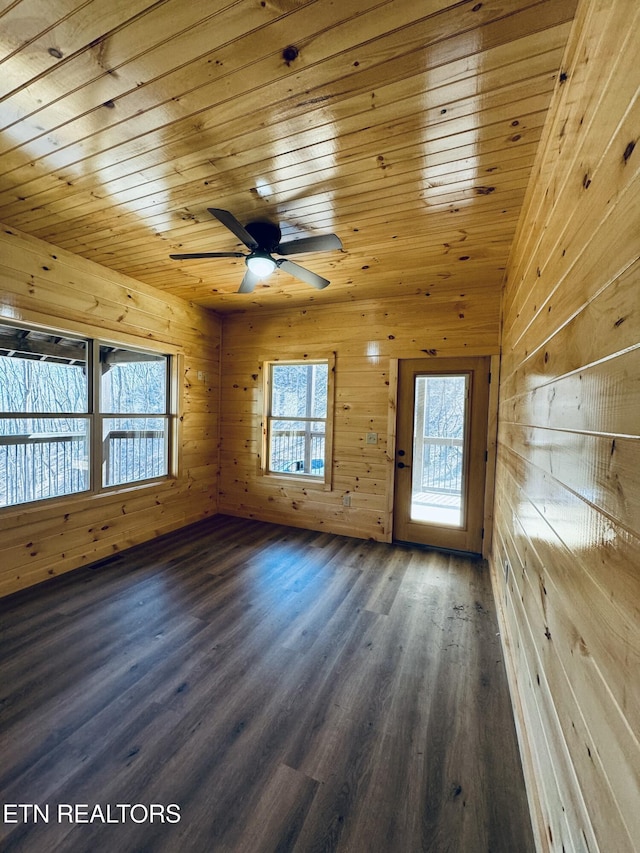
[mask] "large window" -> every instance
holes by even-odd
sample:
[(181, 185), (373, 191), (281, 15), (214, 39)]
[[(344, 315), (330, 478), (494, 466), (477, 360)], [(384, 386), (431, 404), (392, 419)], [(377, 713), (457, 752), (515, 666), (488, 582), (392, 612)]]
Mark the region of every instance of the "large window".
[(167, 356), (59, 334), (0, 325), (0, 507), (7, 506), (154, 479), (167, 475), (169, 470), (169, 360)]
[(105, 487), (165, 476), (168, 472), (168, 392), (167, 388), (168, 360), (166, 356), (137, 352), (109, 346), (100, 346), (100, 409), (102, 424), (102, 483)]
[(84, 491), (89, 488), (89, 441), (90, 435), (87, 370), (88, 349), (87, 342), (0, 326), (0, 506), (12, 505)]
[(333, 364), (332, 360), (325, 359), (310, 361), (266, 362), (266, 398), (265, 429), (266, 472), (272, 474), (290, 475), (314, 479), (323, 483), (330, 483), (331, 453), (331, 397)]

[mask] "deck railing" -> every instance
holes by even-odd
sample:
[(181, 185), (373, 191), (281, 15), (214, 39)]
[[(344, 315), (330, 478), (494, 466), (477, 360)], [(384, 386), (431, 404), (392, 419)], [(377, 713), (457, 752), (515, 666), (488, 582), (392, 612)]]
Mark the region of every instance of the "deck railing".
[(167, 474), (167, 462), (165, 448), (165, 430), (129, 430), (111, 430), (106, 434), (103, 444), (103, 457), (105, 465), (104, 485), (109, 486), (159, 477)]
[[(52, 432), (0, 435), (0, 506), (9, 506), (81, 492), (89, 489), (89, 467), (88, 436), (84, 433)], [(106, 434), (103, 444), (104, 486), (110, 486), (164, 476), (167, 472), (166, 438), (164, 430), (146, 430), (111, 430)]]
[(421, 492), (428, 491), (446, 494), (460, 494), (462, 487), (463, 453), (463, 439), (458, 439), (427, 436), (415, 447), (419, 458), (414, 460), (414, 471), (421, 472), (421, 477), (416, 478), (413, 487), (413, 492)]
[(302, 429), (298, 430), (281, 430), (273, 429), (271, 435), (270, 470), (275, 472), (290, 473), (304, 473), (316, 476), (322, 476), (324, 468), (325, 433)]
[(0, 437), (0, 506), (7, 506), (84, 491), (88, 488), (88, 464), (87, 437), (85, 433), (66, 433), (5, 434)]

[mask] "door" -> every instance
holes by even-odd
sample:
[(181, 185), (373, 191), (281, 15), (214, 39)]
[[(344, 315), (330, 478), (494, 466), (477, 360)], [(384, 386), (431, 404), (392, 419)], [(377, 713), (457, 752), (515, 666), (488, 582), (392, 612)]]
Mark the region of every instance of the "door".
[(461, 358), (457, 359), (412, 359), (399, 361), (397, 434), (394, 509), (394, 539), (447, 549), (478, 553), (482, 551), (490, 358)]

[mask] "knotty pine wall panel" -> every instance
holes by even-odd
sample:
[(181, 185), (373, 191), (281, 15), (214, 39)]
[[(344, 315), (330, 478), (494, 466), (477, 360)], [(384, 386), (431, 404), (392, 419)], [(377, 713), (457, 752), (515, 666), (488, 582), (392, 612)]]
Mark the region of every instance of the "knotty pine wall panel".
[(640, 837), (640, 680), (640, 360), (640, 266), (639, 121), (637, 60), (640, 7), (631, 0), (580, 2), (507, 268), (504, 298), (494, 545), (491, 564), (539, 850), (633, 853)]
[[(233, 314), (224, 316), (222, 357), (220, 510), (230, 514), (389, 542), (391, 535), (390, 491), (394, 461), (389, 451), (389, 430), (394, 420), (392, 360), (400, 358), (437, 358), (441, 356), (493, 355), (499, 351), (499, 297), (494, 288), (478, 286), (447, 296), (443, 286), (435, 284), (429, 296), (401, 297), (247, 315)], [(294, 480), (261, 476), (259, 469), (261, 443), (263, 360), (311, 357), (336, 353), (333, 452), (333, 488), (329, 491)], [(365, 444), (366, 432), (378, 432), (378, 445)], [(351, 507), (342, 506), (345, 494), (351, 496)]]
[(180, 367), (179, 476), (157, 484), (124, 489), (99, 496), (76, 496), (0, 510), (0, 595), (9, 593), (109, 555), (217, 512), (220, 322), (214, 314), (107, 269), (10, 228), (0, 229), (0, 314), (5, 320), (39, 325), (136, 346), (153, 345), (178, 356)]

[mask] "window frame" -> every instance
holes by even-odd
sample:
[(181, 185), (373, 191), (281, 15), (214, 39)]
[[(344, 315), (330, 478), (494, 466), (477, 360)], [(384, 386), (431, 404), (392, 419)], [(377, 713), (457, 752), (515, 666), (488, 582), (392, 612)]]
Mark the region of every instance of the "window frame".
[[(72, 414), (56, 413), (55, 417), (74, 417), (88, 421), (88, 488), (0, 507), (0, 514), (21, 513), (55, 503), (64, 503), (117, 494), (123, 492), (152, 486), (177, 478), (179, 466), (179, 408), (181, 399), (178, 372), (181, 363), (180, 354), (164, 344), (156, 345), (152, 340), (143, 346), (127, 341), (95, 336), (75, 331), (67, 331), (58, 327), (37, 325), (17, 319), (1, 318), (0, 326), (21, 331), (36, 332), (46, 335), (84, 342), (86, 355), (87, 388), (86, 411)], [(153, 415), (164, 420), (166, 424), (166, 433), (163, 440), (166, 462), (166, 473), (158, 476), (103, 486), (103, 421), (120, 415), (100, 410), (100, 347), (107, 347), (156, 356), (163, 356), (166, 360), (165, 391), (165, 408), (163, 413)], [(2, 411), (0, 416), (4, 421), (8, 418), (51, 417), (49, 413), (11, 413)]]
[[(115, 490), (120, 490), (142, 485), (161, 482), (172, 477), (174, 444), (172, 440), (172, 402), (171, 391), (173, 386), (171, 373), (173, 367), (171, 355), (163, 351), (155, 351), (148, 348), (129, 345), (101, 339), (89, 339), (92, 351), (91, 360), (91, 403), (92, 413), (95, 419), (92, 424), (91, 441), (91, 458), (90, 463), (95, 470), (95, 494), (111, 493)], [(119, 349), (129, 352), (158, 356), (166, 358), (165, 389), (165, 409), (163, 414), (138, 412), (132, 413), (118, 413), (102, 410), (100, 384), (102, 376), (100, 365), (100, 351), (102, 347)], [(109, 485), (103, 485), (103, 466), (105, 462), (103, 430), (105, 420), (128, 416), (132, 418), (141, 417), (156, 417), (166, 420), (166, 432), (163, 440), (166, 462), (166, 474)]]
[[(313, 487), (327, 491), (332, 490), (333, 474), (333, 438), (335, 379), (335, 352), (329, 354), (325, 353), (311, 356), (307, 354), (296, 357), (266, 358), (261, 360), (260, 366), (263, 373), (261, 437), (259, 464), (259, 472), (262, 476), (275, 480), (284, 480), (302, 484), (306, 488)], [(327, 408), (325, 417), (299, 418), (284, 418), (272, 415), (272, 370), (274, 366), (295, 365), (327, 364)], [(304, 473), (271, 471), (269, 467), (270, 461), (270, 420), (283, 420), (324, 421), (325, 429), (324, 463), (322, 476)]]

